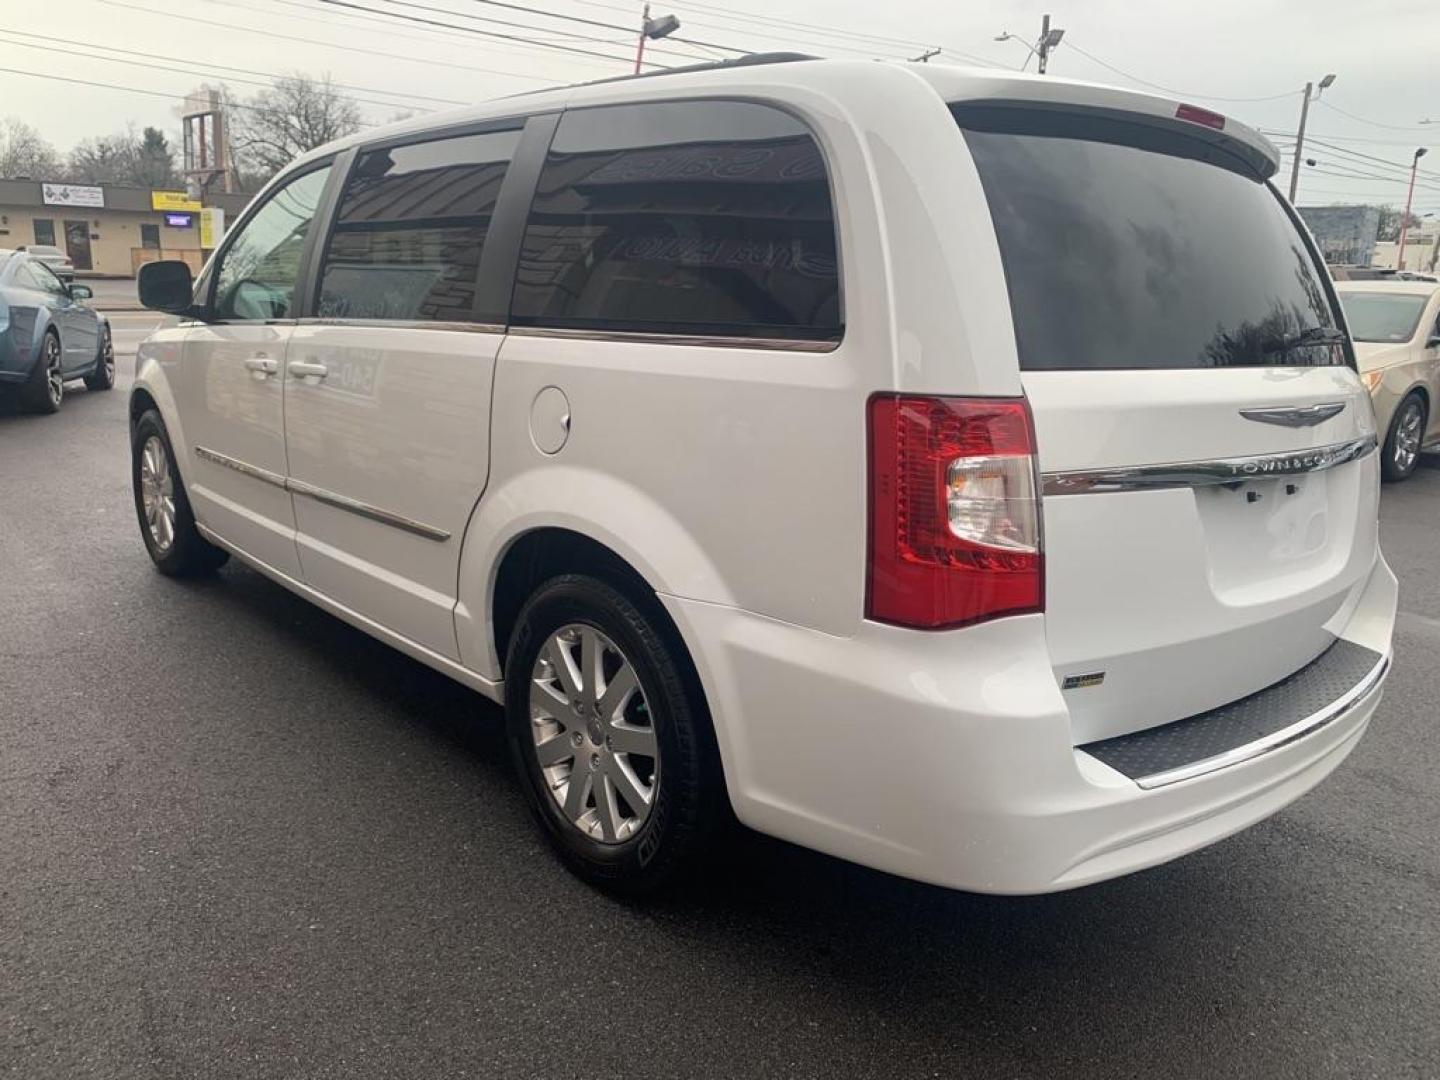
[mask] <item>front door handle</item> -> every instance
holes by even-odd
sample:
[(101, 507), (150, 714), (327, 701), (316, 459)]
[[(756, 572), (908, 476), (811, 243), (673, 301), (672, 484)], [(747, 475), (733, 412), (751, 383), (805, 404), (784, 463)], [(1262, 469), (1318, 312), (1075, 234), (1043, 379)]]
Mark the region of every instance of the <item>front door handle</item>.
[(277, 362), (264, 354), (258, 354), (245, 359), (244, 363), (246, 368), (255, 373), (260, 379), (273, 374), (278, 370)]
[(324, 364), (315, 362), (293, 361), (288, 364), (289, 374), (295, 378), (301, 378), (312, 377), (318, 379), (324, 379), (328, 373), (328, 367)]

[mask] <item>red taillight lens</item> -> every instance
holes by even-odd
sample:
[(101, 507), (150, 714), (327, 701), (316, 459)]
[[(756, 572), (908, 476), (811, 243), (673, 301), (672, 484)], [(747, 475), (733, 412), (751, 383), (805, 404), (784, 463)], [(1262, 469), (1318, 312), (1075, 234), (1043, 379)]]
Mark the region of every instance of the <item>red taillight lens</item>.
[(1199, 124), (1218, 130), (1223, 130), (1225, 126), (1225, 116), (1193, 105), (1183, 104), (1177, 107), (1175, 118)]
[(1043, 581), (1039, 494), (1036, 489), (1033, 427), (1025, 399), (970, 399), (882, 394), (869, 402), (870, 546), (867, 588), (867, 618), (915, 628), (950, 628), (1005, 615), (1043, 610)]

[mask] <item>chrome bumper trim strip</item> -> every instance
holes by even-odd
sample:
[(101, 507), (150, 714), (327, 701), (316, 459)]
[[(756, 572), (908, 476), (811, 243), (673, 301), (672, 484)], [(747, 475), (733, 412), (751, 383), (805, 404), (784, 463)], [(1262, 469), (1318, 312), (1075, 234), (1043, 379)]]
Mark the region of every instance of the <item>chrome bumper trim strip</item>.
[(255, 479), (386, 525), (394, 527), (436, 542), (444, 542), (450, 538), (450, 532), (292, 478), (288, 478), (202, 446), (194, 447), (197, 456)]
[(1043, 493), (1048, 496), (1210, 486), (1239, 483), (1264, 477), (1301, 475), (1330, 469), (1365, 457), (1377, 448), (1377, 436), (1372, 434), (1361, 438), (1296, 452), (1221, 459), (1083, 470), (1046, 472), (1042, 474)]
[(1135, 783), (1142, 789), (1151, 790), (1211, 773), (1258, 757), (1306, 737), (1346, 715), (1372, 693), (1382, 682), (1391, 663), (1391, 656), (1386, 654), (1356, 686), (1324, 709), (1264, 737), (1214, 756), (1169, 770), (1136, 779)]

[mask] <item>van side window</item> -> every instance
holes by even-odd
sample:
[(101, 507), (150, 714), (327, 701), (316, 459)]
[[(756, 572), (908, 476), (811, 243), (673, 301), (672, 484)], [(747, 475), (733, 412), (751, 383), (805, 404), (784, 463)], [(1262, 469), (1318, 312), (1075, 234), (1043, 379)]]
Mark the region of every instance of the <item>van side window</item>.
[(299, 176), (273, 192), (232, 238), (220, 258), (216, 272), (215, 314), (222, 320), (268, 320), (289, 318), (306, 237), (331, 169), (328, 165)]
[(519, 139), (519, 129), (464, 136), (370, 151), (360, 157), (346, 185), (322, 267), (318, 315), (326, 318), (447, 321), (473, 320), (480, 259), (502, 181)]
[(843, 330), (834, 216), (825, 163), (814, 138), (802, 123), (777, 108), (746, 102), (706, 101), (600, 107), (569, 112), (561, 119), (541, 174), (524, 235), (512, 310), (514, 325), (647, 333), (837, 341)]

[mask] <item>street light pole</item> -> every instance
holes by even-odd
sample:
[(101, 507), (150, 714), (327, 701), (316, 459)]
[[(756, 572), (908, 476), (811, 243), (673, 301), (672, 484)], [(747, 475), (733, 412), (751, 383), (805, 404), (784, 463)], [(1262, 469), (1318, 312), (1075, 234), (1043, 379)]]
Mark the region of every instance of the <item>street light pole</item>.
[[(1299, 168), (1303, 153), (1303, 148), (1308, 112), (1314, 84), (1308, 81), (1304, 89), (1301, 113), (1292, 163), (1292, 172), (1289, 189), (1289, 201), (1293, 204), (1296, 198), (1298, 184)], [(1336, 80), (1336, 74), (1326, 74), (1320, 82), (1319, 91), (1314, 94), (1316, 98)]]
[(680, 27), (680, 20), (674, 15), (666, 15), (656, 19), (650, 18), (650, 5), (647, 0), (644, 6), (635, 63), (634, 73), (638, 75), (641, 71), (645, 46), (647, 39), (658, 39), (668, 36)]
[(1412, 159), (1412, 166), (1407, 193), (1405, 208), (1401, 218), (1397, 258), (1397, 270), (1403, 270), (1408, 219), (1411, 213), (1412, 199), (1419, 159), (1427, 153), (1427, 148), (1422, 147), (1416, 150)]
[(642, 16), (642, 24), (640, 29), (634, 69), (634, 73), (638, 75), (641, 71), (645, 46), (647, 38), (647, 28), (650, 21), (650, 5), (647, 1), (644, 6)]
[(1017, 41), (1027, 48), (1028, 54), (1020, 70), (1025, 71), (1032, 56), (1038, 58), (1038, 74), (1046, 74), (1048, 56), (1060, 43), (1065, 33), (1064, 29), (1058, 28), (1052, 30), (1050, 24), (1051, 15), (1045, 14), (1042, 20), (1042, 30), (1036, 45), (1032, 47), (1026, 40), (1004, 31), (995, 37), (996, 41)]

